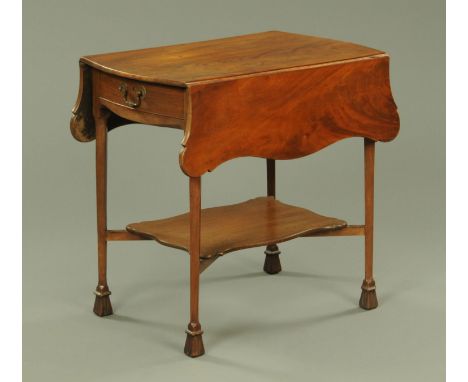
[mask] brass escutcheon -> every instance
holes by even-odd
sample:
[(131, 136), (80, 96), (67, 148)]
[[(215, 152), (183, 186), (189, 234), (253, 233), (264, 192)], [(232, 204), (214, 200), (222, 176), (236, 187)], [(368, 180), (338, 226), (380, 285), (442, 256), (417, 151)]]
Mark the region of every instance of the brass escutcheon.
[(128, 87), (126, 83), (122, 82), (119, 86), (119, 90), (123, 97), (124, 101), (126, 105), (132, 108), (136, 108), (141, 105), (141, 100), (145, 97), (146, 93), (146, 90), (144, 86), (138, 87), (140, 88), (133, 87), (133, 91), (135, 92), (136, 99), (137, 100), (133, 101), (128, 98)]

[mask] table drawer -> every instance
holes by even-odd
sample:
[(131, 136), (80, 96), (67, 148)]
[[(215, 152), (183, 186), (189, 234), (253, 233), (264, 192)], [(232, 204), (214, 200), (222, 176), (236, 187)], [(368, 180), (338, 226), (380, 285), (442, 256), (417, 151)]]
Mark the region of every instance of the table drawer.
[(103, 72), (99, 72), (98, 95), (98, 97), (132, 110), (155, 114), (182, 119), (184, 118), (184, 96), (185, 90), (181, 88), (163, 85), (160, 85), (133, 80), (108, 74)]

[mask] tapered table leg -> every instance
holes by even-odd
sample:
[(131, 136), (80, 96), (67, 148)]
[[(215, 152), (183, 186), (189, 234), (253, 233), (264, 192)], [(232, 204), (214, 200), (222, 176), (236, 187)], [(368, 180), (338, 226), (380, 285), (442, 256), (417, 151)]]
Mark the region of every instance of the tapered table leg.
[(364, 141), (364, 155), (365, 177), (365, 276), (361, 288), (362, 290), (359, 305), (362, 308), (368, 310), (376, 308), (378, 305), (375, 282), (373, 275), (373, 240), (374, 206), (374, 173), (375, 151), (375, 142), (366, 138)]
[(201, 222), (201, 177), (190, 177), (190, 245), (189, 249), (190, 259), (190, 322), (186, 331), (187, 336), (184, 350), (185, 354), (191, 357), (197, 357), (204, 354), (204, 347), (202, 337), (203, 332), (199, 320), (199, 292), (200, 270), (200, 244)]
[[(265, 258), (263, 270), (269, 274), (276, 274), (282, 271), (279, 255), (281, 254), (281, 252), (276, 244), (271, 244), (266, 247), (265, 254)], [(267, 195), (275, 197), (275, 160), (271, 159), (266, 159), (267, 167)]]
[(106, 238), (107, 222), (107, 124), (108, 114), (102, 110), (97, 112), (95, 117), (96, 135), (96, 184), (97, 206), (98, 261), (98, 284), (95, 291), (95, 302), (93, 312), (100, 317), (114, 314), (110, 300), (110, 292), (107, 281), (107, 242)]

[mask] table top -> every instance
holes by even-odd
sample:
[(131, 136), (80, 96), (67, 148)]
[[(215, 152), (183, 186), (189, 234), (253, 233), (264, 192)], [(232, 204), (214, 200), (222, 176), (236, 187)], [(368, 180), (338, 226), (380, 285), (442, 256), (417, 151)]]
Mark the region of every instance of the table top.
[(385, 52), (352, 43), (305, 35), (276, 31), (265, 32), (184, 44), (87, 56), (82, 57), (81, 61), (97, 69), (123, 77), (149, 82), (183, 87), (196, 82), (243, 76), (259, 73), (287, 70), (293, 68), (306, 67), (379, 55)]
[(182, 171), (188, 176), (197, 177), (234, 158), (250, 156), (280, 160), (299, 158), (311, 154), (345, 138), (361, 137), (377, 141), (390, 141), (397, 136), (399, 129), (399, 118), (390, 88), (389, 71), (389, 56), (381, 51), (350, 43), (303, 35), (274, 31), (164, 47), (81, 57), (80, 69), (80, 89), (70, 126), (73, 134), (79, 141), (89, 141), (95, 138), (94, 114), (103, 108), (111, 112), (107, 124), (108, 130), (131, 122), (176, 127), (184, 130), (179, 160)]

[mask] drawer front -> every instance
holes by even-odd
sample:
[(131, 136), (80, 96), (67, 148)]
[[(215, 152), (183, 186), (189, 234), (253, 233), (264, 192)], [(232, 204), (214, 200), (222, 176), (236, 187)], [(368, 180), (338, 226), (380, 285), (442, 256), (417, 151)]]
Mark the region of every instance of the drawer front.
[(133, 80), (128, 79), (108, 74), (103, 72), (99, 72), (98, 97), (124, 107), (132, 110), (161, 115), (180, 119), (184, 119), (184, 96), (185, 90), (181, 88), (163, 85), (160, 85)]

